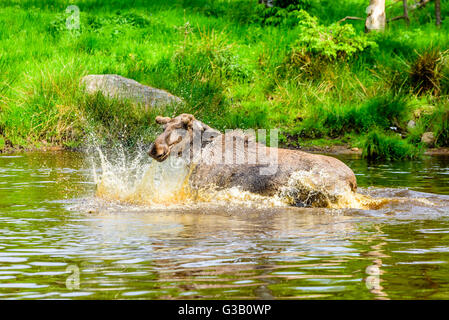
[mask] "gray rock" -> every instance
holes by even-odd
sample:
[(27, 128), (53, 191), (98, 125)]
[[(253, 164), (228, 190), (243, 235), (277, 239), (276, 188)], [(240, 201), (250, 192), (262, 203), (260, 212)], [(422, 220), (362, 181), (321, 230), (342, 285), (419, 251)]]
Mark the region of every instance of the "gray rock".
[(435, 141), (435, 136), (433, 132), (426, 132), (422, 135), (421, 142), (422, 142), (426, 144), (426, 145), (430, 147), (434, 145)]
[(416, 122), (414, 120), (410, 120), (407, 125), (408, 130), (409, 129), (412, 129), (416, 127)]
[(110, 74), (106, 74), (104, 75), (87, 75), (81, 79), (81, 85), (85, 86), (85, 90), (90, 94), (93, 94), (99, 91), (106, 97), (115, 98), (121, 100), (129, 100), (137, 103), (141, 103), (147, 107), (162, 107), (171, 104), (183, 103), (182, 99), (164, 90), (159, 89), (140, 84), (139, 82), (118, 75)]

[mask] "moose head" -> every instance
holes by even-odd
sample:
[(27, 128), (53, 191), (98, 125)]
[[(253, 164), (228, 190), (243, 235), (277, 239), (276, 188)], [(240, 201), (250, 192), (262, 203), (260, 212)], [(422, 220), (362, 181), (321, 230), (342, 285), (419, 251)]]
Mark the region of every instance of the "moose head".
[(193, 143), (193, 141), (199, 138), (201, 142), (201, 148), (206, 143), (215, 137), (220, 134), (220, 132), (197, 120), (195, 118), (192, 114), (181, 114), (174, 118), (157, 116), (155, 120), (158, 124), (163, 125), (164, 132), (158, 136), (150, 147), (149, 156), (158, 161), (161, 162), (167, 159), (170, 154), (182, 155), (186, 148), (190, 148)]

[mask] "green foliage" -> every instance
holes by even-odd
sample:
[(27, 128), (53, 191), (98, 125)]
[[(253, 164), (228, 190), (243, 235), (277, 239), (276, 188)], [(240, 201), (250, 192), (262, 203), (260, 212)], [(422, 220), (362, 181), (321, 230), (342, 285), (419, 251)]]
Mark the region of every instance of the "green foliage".
[(275, 6), (268, 8), (261, 6), (257, 6), (257, 13), (260, 19), (259, 20), (262, 25), (269, 26), (280, 26), (280, 25), (292, 27), (298, 25), (300, 21), (301, 16), (300, 11), (305, 9), (306, 10), (311, 7), (310, 1), (298, 0), (280, 0), (275, 3)]
[(78, 113), (78, 109), (73, 106), (73, 102), (77, 93), (78, 87), (73, 78), (74, 74), (68, 71), (57, 74), (47, 70), (40, 70), (41, 74), (36, 78), (34, 83), (28, 88), (29, 94), (24, 97), (20, 97), (18, 102), (11, 102), (0, 114), (0, 126), (3, 125), (3, 133), (13, 146), (27, 146), (39, 141), (45, 141), (52, 144), (61, 144), (79, 137), (82, 131), (80, 117)]
[[(354, 20), (342, 25), (334, 23), (343, 17), (364, 12), (367, 1), (349, 0), (335, 5), (335, 1), (278, 0), (275, 8), (266, 8), (255, 0), (179, 0), (167, 1), (83, 0), (77, 4), (81, 11), (81, 30), (66, 30), (67, 1), (17, 0), (3, 0), (0, 5), (2, 20), (0, 25), (0, 134), (6, 146), (26, 146), (47, 143), (74, 147), (80, 145), (87, 133), (94, 132), (108, 140), (121, 139), (132, 145), (139, 137), (149, 142), (159, 129), (152, 120), (157, 113), (171, 116), (183, 112), (193, 113), (196, 117), (221, 130), (228, 128), (280, 128), (284, 143), (292, 146), (307, 145), (306, 139), (319, 139), (314, 142), (322, 145), (330, 137), (334, 143), (355, 143), (376, 127), (381, 132), (391, 132), (390, 127), (398, 127), (409, 143), (419, 145), (422, 132), (434, 131), (440, 146), (447, 144), (447, 124), (443, 117), (449, 91), (449, 68), (443, 52), (438, 59), (436, 77), (439, 89), (421, 90), (422, 80), (411, 81), (410, 66), (416, 65), (414, 74), (426, 76), (432, 67), (427, 58), (418, 63), (417, 52), (422, 55), (431, 48), (449, 48), (448, 27), (443, 23), (440, 30), (436, 30), (426, 8), (415, 15), (409, 29), (402, 22), (391, 23), (385, 33), (363, 34), (363, 23)], [(100, 96), (87, 98), (78, 88), (80, 78), (88, 74), (118, 74), (166, 90), (185, 99), (185, 105), (144, 112), (131, 103), (107, 100)], [(438, 106), (438, 111), (418, 118), (416, 128), (407, 131), (406, 124), (411, 118), (416, 99), (428, 99), (426, 103)]]
[(372, 49), (376, 48), (376, 43), (368, 38), (368, 35), (357, 33), (352, 25), (335, 23), (328, 26), (319, 24), (317, 18), (312, 16), (303, 10), (295, 11), (295, 17), (298, 22), (296, 41), (292, 45), (277, 69), (277, 73), (283, 77), (298, 77), (309, 79), (319, 79), (330, 65), (352, 60), (368, 49)]
[(372, 98), (361, 105), (329, 105), (312, 107), (309, 111), (309, 115), (301, 125), (300, 132), (302, 137), (318, 138), (327, 135), (331, 137), (336, 137), (340, 136), (346, 132), (355, 132), (359, 134), (367, 132), (374, 127), (378, 127), (384, 130), (388, 130), (393, 126), (400, 127), (400, 121), (405, 118), (408, 111), (408, 102), (407, 97), (388, 94), (386, 95)]
[(442, 74), (442, 70), (447, 63), (447, 54), (435, 49), (425, 50), (422, 54), (419, 54), (415, 61), (414, 60), (410, 67), (410, 82), (412, 87), (419, 95), (427, 92), (436, 93), (440, 93), (440, 83), (443, 76)]
[(289, 6), (294, 6), (300, 9), (304, 9), (305, 10), (310, 9), (312, 5), (312, 1), (310, 0), (274, 0), (274, 2), (273, 2), (275, 7), (286, 8), (291, 7)]
[(232, 78), (238, 81), (247, 80), (251, 75), (251, 71), (246, 63), (240, 60), (238, 49), (233, 44), (229, 44), (224, 33), (220, 33), (203, 31), (199, 31), (199, 34), (193, 34), (188, 24), (184, 26), (184, 32), (188, 34), (184, 41), (183, 45), (175, 52), (171, 59), (176, 69), (186, 69), (186, 73), (206, 76), (214, 74), (227, 79)]
[(418, 116), (415, 127), (410, 129), (406, 139), (413, 144), (420, 144), (423, 133), (428, 132), (434, 132), (435, 136), (435, 147), (449, 147), (449, 102), (446, 98), (438, 101), (433, 101), (438, 105), (434, 106), (422, 106), (414, 111)]
[(170, 89), (170, 91), (184, 98), (189, 103), (186, 112), (191, 112), (207, 121), (213, 121), (222, 129), (225, 123), (224, 118), (227, 105), (225, 90), (228, 82), (245, 82), (250, 80), (252, 76), (252, 71), (249, 64), (245, 64), (238, 54), (238, 50), (234, 45), (229, 44), (224, 34), (220, 33), (200, 31), (195, 35), (191, 30), (187, 23), (182, 29), (185, 36), (180, 46), (168, 56), (161, 59), (152, 66), (147, 67), (152, 75), (154, 85)]
[(237, 128), (248, 129), (267, 128), (269, 123), (268, 117), (269, 111), (268, 104), (266, 103), (261, 105), (261, 104), (253, 102), (246, 102), (236, 107), (232, 108), (229, 115), (228, 115), (230, 123)]
[(363, 144), (363, 157), (372, 160), (393, 160), (414, 159), (419, 157), (422, 153), (422, 149), (409, 143), (398, 135), (393, 135), (385, 134), (378, 130), (375, 129), (367, 134)]
[(434, 129), (436, 140), (436, 145), (438, 146), (445, 147), (449, 146), (449, 110), (447, 109), (445, 110), (440, 112), (439, 115), (434, 124)]
[(154, 119), (156, 115), (163, 112), (157, 109), (152, 109), (146, 112), (144, 106), (134, 104), (130, 102), (116, 100), (103, 97), (99, 92), (98, 94), (90, 96), (84, 96), (80, 98), (79, 103), (80, 108), (85, 115), (87, 120), (85, 128), (86, 133), (94, 133), (96, 137), (101, 137), (105, 143), (112, 143), (119, 140), (125, 145), (132, 146), (141, 141), (148, 142), (155, 138), (155, 128)]
[(298, 10), (296, 16), (299, 22), (298, 37), (295, 47), (303, 49), (314, 56), (321, 57), (328, 60), (340, 59), (345, 60), (354, 56), (354, 55), (363, 51), (367, 48), (376, 46), (375, 42), (369, 39), (366, 35), (357, 33), (352, 25), (335, 23), (328, 26), (322, 25), (318, 23), (318, 19), (312, 16), (303, 10)]

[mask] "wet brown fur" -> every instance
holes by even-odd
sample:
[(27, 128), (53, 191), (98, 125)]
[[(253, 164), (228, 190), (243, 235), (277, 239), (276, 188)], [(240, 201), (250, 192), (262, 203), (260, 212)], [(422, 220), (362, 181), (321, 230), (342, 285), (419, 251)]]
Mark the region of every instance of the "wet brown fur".
[[(171, 137), (174, 130), (181, 128), (186, 129), (189, 137), (184, 146), (192, 140), (194, 127), (201, 132), (207, 132), (213, 137), (202, 145), (201, 155), (195, 159), (195, 154), (191, 158), (195, 165), (190, 181), (191, 185), (196, 188), (212, 185), (222, 188), (226, 188), (238, 186), (244, 190), (263, 195), (273, 196), (279, 193), (283, 186), (287, 185), (293, 172), (309, 173), (317, 187), (317, 198), (307, 196), (308, 201), (319, 201), (315, 199), (322, 199), (321, 194), (329, 198), (327, 194), (333, 195), (342, 190), (348, 190), (355, 192), (357, 188), (356, 178), (351, 169), (338, 159), (328, 156), (307, 153), (302, 151), (278, 148), (271, 148), (256, 142), (253, 138), (246, 135), (241, 131), (237, 130), (230, 133), (223, 134), (199, 121), (189, 114), (183, 114), (172, 119), (160, 117), (156, 117), (156, 122), (164, 125), (165, 130), (155, 141), (148, 154), (158, 161), (164, 161), (172, 151), (175, 146), (180, 143), (180, 139)], [(226, 148), (227, 143), (230, 139), (240, 142), (240, 146), (244, 147), (243, 152), (237, 154), (235, 144), (233, 149)], [(269, 174), (261, 174), (261, 169), (267, 168), (269, 163), (274, 160), (278, 168)], [(297, 196), (299, 202), (304, 202), (306, 198), (299, 189)], [(255, 163), (248, 163), (247, 158), (257, 154)], [(223, 162), (227, 156), (232, 160), (230, 164)], [(311, 203), (302, 203), (302, 205), (311, 205)], [(277, 154), (277, 159), (272, 157)]]

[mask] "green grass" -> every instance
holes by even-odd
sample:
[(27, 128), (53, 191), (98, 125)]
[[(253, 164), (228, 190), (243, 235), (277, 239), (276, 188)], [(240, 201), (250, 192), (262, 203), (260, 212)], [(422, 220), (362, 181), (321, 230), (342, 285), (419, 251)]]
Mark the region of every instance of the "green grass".
[(421, 146), (418, 147), (411, 144), (398, 135), (386, 134), (377, 130), (373, 130), (367, 134), (366, 138), (363, 144), (363, 156), (368, 159), (373, 160), (396, 160), (413, 159), (418, 158), (422, 154), (422, 150)]
[[(0, 135), (0, 149), (11, 145), (15, 148), (37, 146), (42, 143), (75, 147), (82, 145), (85, 137), (93, 133), (107, 141), (122, 140), (132, 147), (137, 140), (151, 141), (159, 130), (153, 119), (159, 113), (172, 116), (181, 112), (188, 112), (218, 129), (233, 128), (281, 128), (281, 142), (288, 145), (306, 145), (312, 138), (322, 144), (326, 139), (354, 145), (374, 129), (388, 137), (392, 126), (403, 134), (408, 145), (418, 147), (421, 133), (433, 130), (438, 138), (438, 146), (449, 145), (447, 120), (443, 116), (449, 108), (449, 65), (446, 58), (438, 60), (435, 90), (419, 90), (420, 79), (434, 73), (425, 72), (432, 63), (427, 63), (427, 52), (437, 52), (443, 58), (445, 49), (449, 48), (448, 25), (445, 19), (440, 30), (434, 27), (432, 6), (411, 13), (411, 24), (408, 29), (402, 21), (394, 21), (383, 34), (363, 35), (363, 21), (349, 21), (342, 30), (334, 23), (347, 15), (363, 16), (367, 5), (365, 0), (348, 0), (336, 7), (331, 0), (299, 1), (301, 7), (317, 18), (316, 30), (340, 30), (340, 38), (329, 40), (335, 53), (325, 51), (312, 32), (307, 33), (297, 18), (297, 11), (276, 9), (266, 10), (254, 0), (175, 0), (171, 1), (81, 0), (75, 1), (5, 0), (0, 3)], [(165, 89), (183, 98), (187, 105), (145, 112), (129, 103), (107, 100), (100, 96), (88, 97), (78, 87), (80, 78), (86, 74), (118, 73), (148, 85)], [(67, 31), (65, 9), (70, 4), (77, 4), (81, 11), (81, 30)], [(415, 119), (414, 111), (425, 105), (435, 106), (435, 113)], [(400, 15), (401, 5), (394, 5), (387, 11), (390, 16)], [(443, 17), (449, 15), (449, 1), (442, 1)], [(407, 122), (413, 119), (417, 124), (416, 128), (407, 130)], [(304, 43), (313, 44), (313, 50), (308, 50)], [(402, 152), (415, 152), (404, 148)]]

